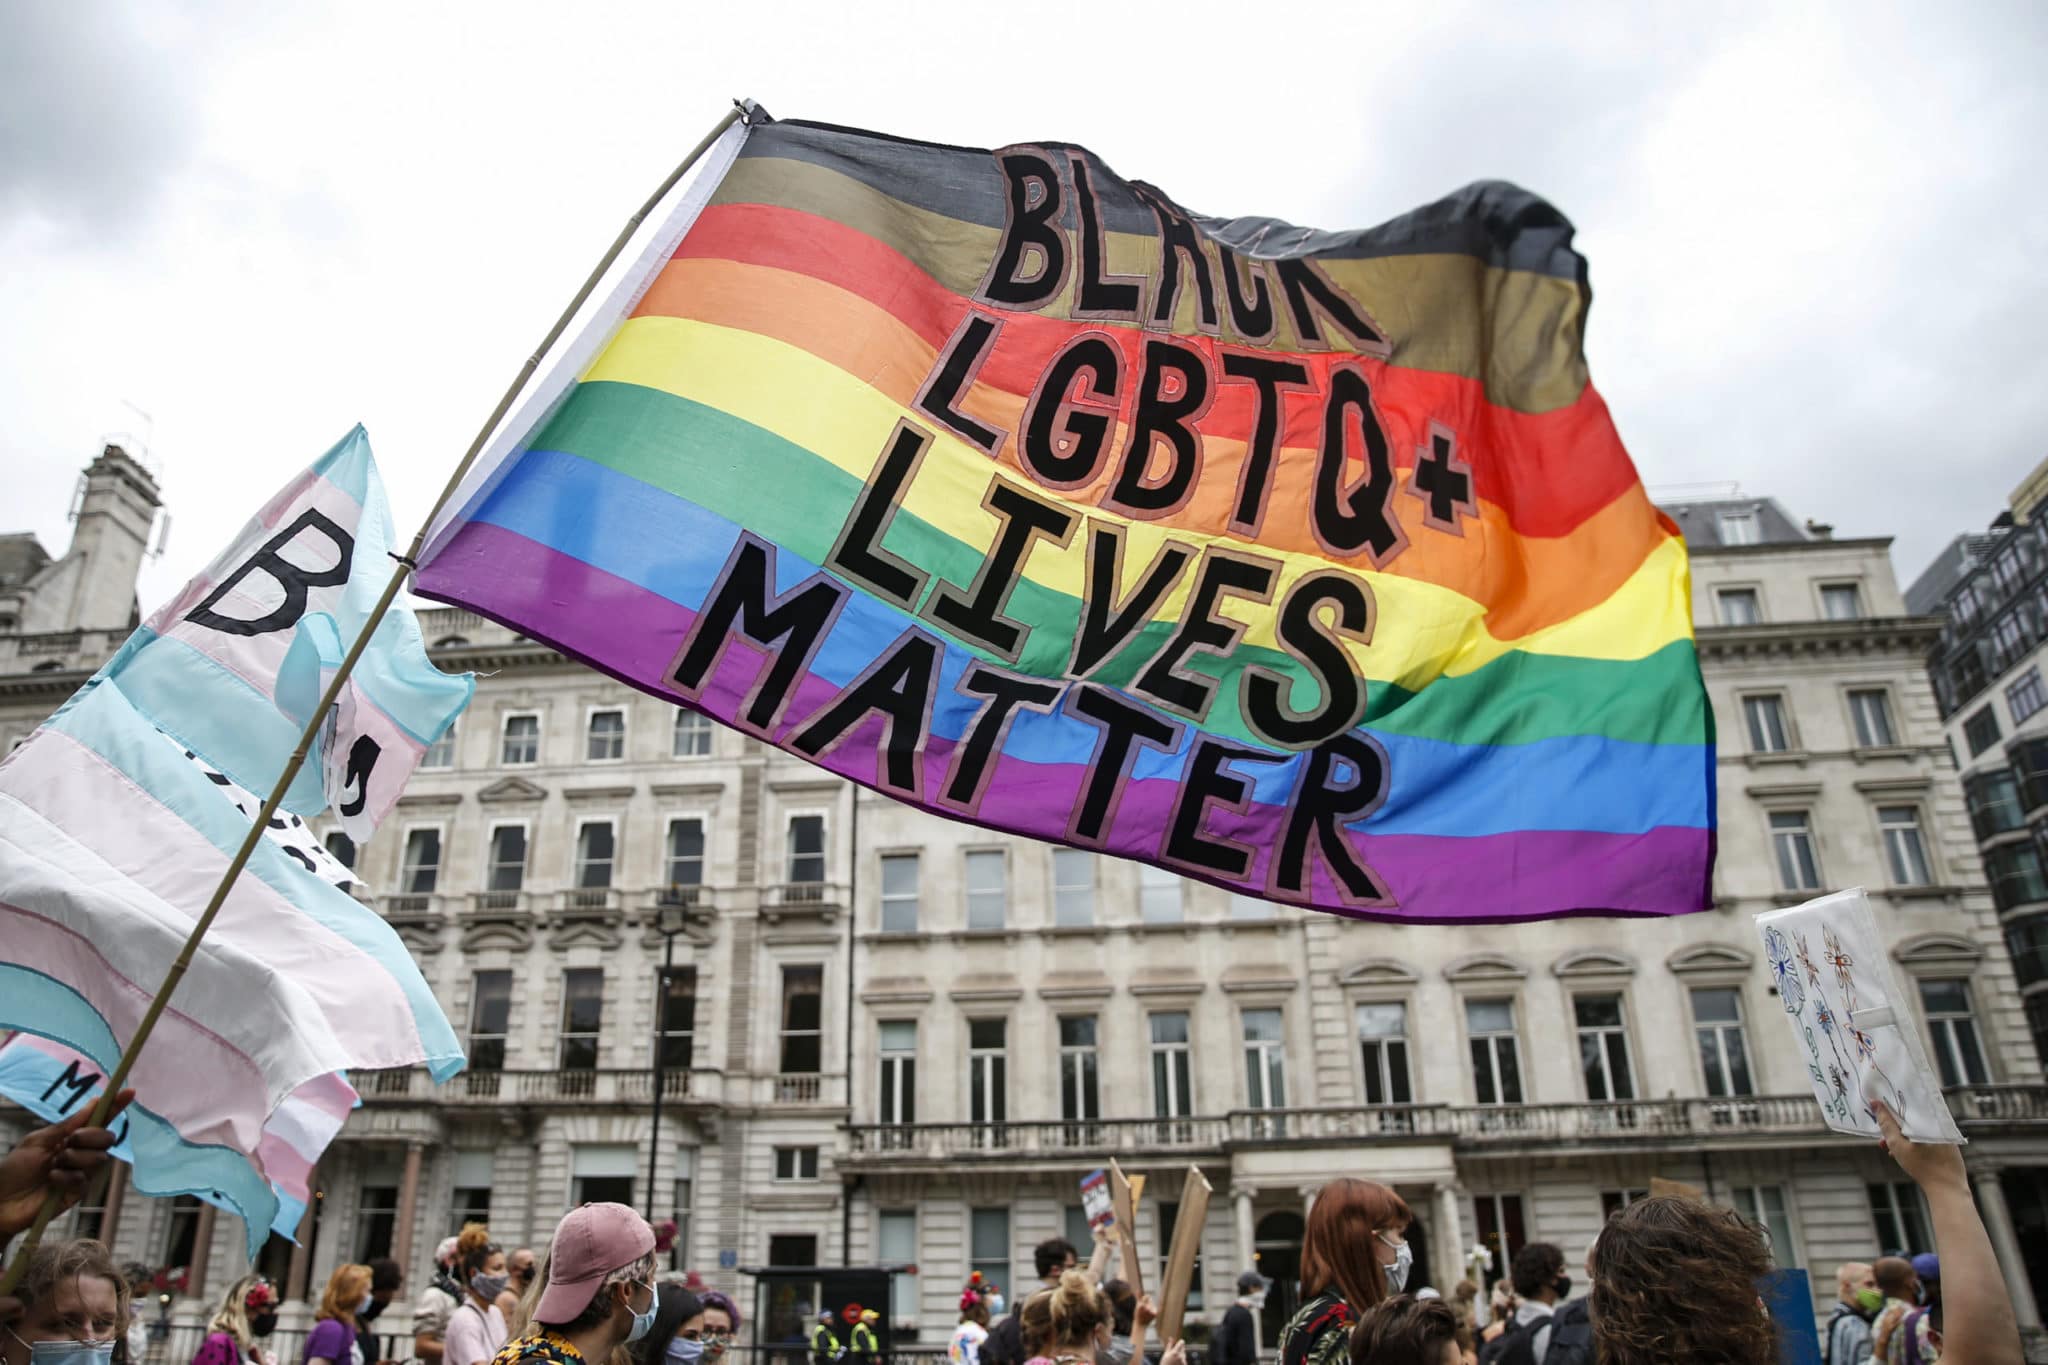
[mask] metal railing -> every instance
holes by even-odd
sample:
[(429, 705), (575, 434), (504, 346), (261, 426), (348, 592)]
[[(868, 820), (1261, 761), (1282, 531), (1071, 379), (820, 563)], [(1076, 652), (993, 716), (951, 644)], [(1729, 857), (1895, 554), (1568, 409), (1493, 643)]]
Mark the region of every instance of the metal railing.
[[(409, 1101), (458, 1105), (568, 1101), (597, 1104), (646, 1104), (654, 1095), (652, 1068), (622, 1069), (479, 1070), (464, 1072), (437, 1086), (422, 1068), (353, 1072), (350, 1078), (366, 1102)], [(669, 1069), (663, 1076), (663, 1097), (671, 1099), (716, 1097), (721, 1073), (707, 1068)]]
[(855, 1155), (915, 1159), (993, 1153), (1015, 1156), (1163, 1151), (1221, 1150), (1228, 1129), (1224, 1118), (1186, 1118), (1162, 1119), (1108, 1119), (1013, 1122), (985, 1124), (965, 1123), (849, 1126), (851, 1149)]

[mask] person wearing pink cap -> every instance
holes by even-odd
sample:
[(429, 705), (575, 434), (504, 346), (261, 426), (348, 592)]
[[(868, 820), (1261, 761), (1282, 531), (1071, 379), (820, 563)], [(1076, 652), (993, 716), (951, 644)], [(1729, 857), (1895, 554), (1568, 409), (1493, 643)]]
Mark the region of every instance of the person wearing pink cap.
[(646, 1336), (656, 1317), (654, 1234), (647, 1222), (632, 1209), (617, 1203), (591, 1203), (570, 1211), (557, 1227), (548, 1254), (544, 1281), (533, 1311), (533, 1330), (498, 1353), (492, 1365), (605, 1365), (616, 1348)]

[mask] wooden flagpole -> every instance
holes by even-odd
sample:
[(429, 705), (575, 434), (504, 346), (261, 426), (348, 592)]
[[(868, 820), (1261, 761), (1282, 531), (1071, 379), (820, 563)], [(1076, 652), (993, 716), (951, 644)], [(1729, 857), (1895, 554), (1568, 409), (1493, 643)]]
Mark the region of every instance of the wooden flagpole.
[[(230, 891), (264, 836), (264, 832), (316, 741), (321, 726), (422, 551), (435, 518), (452, 497), (497, 426), (643, 222), (729, 127), (754, 113), (752, 102), (735, 101), (735, 107), (725, 114), (634, 213), (511, 382), (478, 432), (427, 514), (405, 554), (401, 556), (365, 624), (338, 667), (305, 726), (295, 748), (128, 1043), (96, 1103), (89, 1125), (103, 1126), (111, 1106)], [(13, 1292), (60, 1204), (60, 1193), (52, 1188), (0, 1282), (0, 1296)]]

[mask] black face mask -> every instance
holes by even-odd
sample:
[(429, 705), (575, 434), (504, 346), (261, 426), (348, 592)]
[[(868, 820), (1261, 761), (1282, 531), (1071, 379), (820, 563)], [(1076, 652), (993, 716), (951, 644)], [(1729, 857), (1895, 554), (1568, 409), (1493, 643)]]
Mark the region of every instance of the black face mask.
[(514, 1270), (512, 1277), (517, 1283), (523, 1286), (531, 1284), (535, 1273), (533, 1266), (524, 1266)]
[(376, 1300), (373, 1296), (370, 1306), (358, 1315), (359, 1320), (366, 1321), (374, 1320), (387, 1306), (386, 1302)]
[(1552, 1286), (1554, 1292), (1559, 1300), (1563, 1300), (1568, 1297), (1572, 1286), (1572, 1281), (1569, 1276), (1560, 1276), (1554, 1282)]
[(252, 1316), (249, 1321), (250, 1329), (253, 1336), (261, 1338), (270, 1336), (275, 1329), (278, 1321), (278, 1314), (271, 1312)]

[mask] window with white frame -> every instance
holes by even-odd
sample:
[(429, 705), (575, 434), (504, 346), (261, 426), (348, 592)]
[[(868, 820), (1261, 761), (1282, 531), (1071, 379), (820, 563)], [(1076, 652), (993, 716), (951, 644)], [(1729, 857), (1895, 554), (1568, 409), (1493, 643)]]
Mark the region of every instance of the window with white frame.
[(563, 972), (563, 995), (558, 1064), (561, 1070), (588, 1071), (598, 1066), (601, 1033), (604, 977), (602, 968), (572, 968)]
[(1183, 1011), (1159, 1011), (1148, 1016), (1154, 1116), (1163, 1119), (1189, 1118), (1193, 1114), (1189, 1015)]
[(423, 752), (419, 767), (428, 770), (453, 768), (457, 727), (456, 722), (451, 721), (441, 735), (428, 745)]
[(503, 1070), (508, 1040), (513, 975), (510, 970), (492, 969), (473, 972), (468, 1044), (469, 1068), (472, 1072), (493, 1072)]
[(1000, 1017), (969, 1020), (969, 1061), (970, 1119), (975, 1124), (999, 1124), (1007, 1121), (1006, 1043), (1008, 1022)]
[(1693, 988), (1691, 995), (1698, 1050), (1707, 1094), (1716, 1098), (1749, 1096), (1755, 1093), (1748, 1060), (1740, 992), (1733, 987)]
[(694, 1065), (694, 1029), (697, 1010), (697, 970), (694, 964), (656, 968), (658, 995), (660, 1001), (658, 1042), (662, 1066), (666, 1070), (686, 1072)]
[(593, 762), (609, 762), (623, 760), (625, 749), (625, 712), (619, 709), (603, 709), (590, 712), (587, 728), (586, 760)]
[(684, 1147), (677, 1150), (672, 1190), (673, 1210), (671, 1215), (676, 1225), (676, 1233), (670, 1253), (670, 1270), (685, 1271), (691, 1264), (691, 1236), (697, 1153), (695, 1148)]
[(787, 864), (787, 881), (792, 884), (821, 884), (825, 881), (826, 865), (826, 837), (825, 818), (821, 813), (791, 814), (786, 826)]
[(1929, 1232), (1931, 1224), (1924, 1200), (1917, 1186), (1910, 1181), (1871, 1182), (1867, 1185), (1868, 1199), (1876, 1233), (1875, 1247), (1885, 1255), (1911, 1256), (1920, 1249), (1933, 1245)]
[(1763, 1228), (1768, 1237), (1772, 1260), (1780, 1268), (1800, 1267), (1804, 1259), (1794, 1237), (1784, 1188), (1776, 1185), (1748, 1186), (1737, 1185), (1731, 1188), (1731, 1204), (1743, 1218)]
[(1061, 1016), (1058, 1020), (1062, 1118), (1068, 1121), (1093, 1120), (1100, 1117), (1097, 1041), (1097, 1019), (1093, 1016)]
[(1247, 1109), (1278, 1109), (1286, 1107), (1283, 1015), (1281, 1009), (1244, 1009), (1241, 1018), (1245, 1064)]
[(2001, 731), (1994, 707), (1985, 705), (1968, 717), (1964, 723), (1964, 736), (1973, 759), (2000, 739)]
[(712, 752), (714, 731), (712, 719), (703, 713), (686, 709), (678, 709), (674, 717), (672, 731), (672, 756), (676, 758), (693, 758), (710, 756)]
[(1804, 810), (1781, 810), (1769, 812), (1769, 825), (1781, 889), (1794, 892), (1820, 889), (1821, 884), (1817, 855), (1809, 813)]
[[(876, 1250), (881, 1264), (915, 1266), (919, 1260), (917, 1242), (917, 1215), (914, 1209), (892, 1210), (878, 1210)], [(890, 1317), (898, 1319), (916, 1315), (919, 1303), (918, 1276), (916, 1269), (892, 1273), (890, 1295)]]
[(1622, 995), (1615, 993), (1576, 995), (1573, 1000), (1581, 1066), (1589, 1101), (1629, 1100), (1635, 1098)]
[(1979, 1038), (1968, 981), (1959, 979), (1920, 980), (1919, 990), (1937, 1066), (1944, 1087), (1989, 1084), (1989, 1078)]
[(1757, 591), (1752, 588), (1728, 588), (1719, 590), (1716, 595), (1719, 621), (1724, 626), (1747, 626), (1759, 624), (1762, 619)]
[(450, 1225), (464, 1226), (471, 1222), (488, 1225), (495, 1172), (495, 1154), (488, 1150), (458, 1150), (453, 1155), (453, 1170), (450, 1206)]
[(670, 819), (666, 830), (664, 879), (668, 888), (683, 894), (678, 898), (687, 900), (691, 892), (702, 885), (704, 880), (706, 845), (705, 820), (698, 816), (680, 816)]
[(533, 765), (538, 761), (540, 730), (540, 719), (536, 713), (509, 714), (504, 720), (501, 749), (501, 764), (509, 766)]
[(612, 884), (615, 855), (615, 829), (613, 823), (608, 820), (584, 820), (578, 827), (576, 854), (575, 882), (576, 888), (590, 890), (609, 888)]
[(780, 1069), (783, 1075), (815, 1075), (822, 1071), (823, 1046), (822, 1025), (822, 988), (823, 968), (819, 965), (793, 965), (782, 968), (783, 989), (780, 1048)]
[(323, 841), (323, 845), (329, 854), (345, 868), (354, 871), (357, 855), (357, 847), (353, 840), (344, 832), (340, 830), (329, 831)]
[(1370, 1105), (1412, 1103), (1409, 1067), (1406, 1004), (1401, 1002), (1369, 1002), (1357, 1005), (1355, 1015), (1362, 1056), (1365, 1100)]
[(877, 1025), (880, 1059), (879, 1122), (891, 1125), (908, 1125), (916, 1123), (916, 1090), (917, 1024), (912, 1020), (884, 1020)]
[(969, 850), (964, 856), (966, 895), (966, 927), (971, 930), (997, 930), (1005, 927), (1007, 902), (1006, 854), (1000, 850)]
[(441, 830), (437, 827), (420, 827), (408, 830), (401, 872), (401, 892), (411, 895), (431, 894), (436, 889), (441, 858)]
[(1094, 855), (1086, 850), (1071, 848), (1055, 848), (1052, 852), (1055, 925), (1067, 927), (1082, 927), (1092, 925), (1094, 917)]
[(778, 1147), (774, 1149), (774, 1159), (775, 1179), (782, 1182), (818, 1179), (818, 1148), (814, 1146)]
[(975, 1207), (970, 1210), (969, 1229), (969, 1271), (979, 1273), (985, 1283), (1004, 1286), (1021, 1295), (1021, 1289), (1011, 1276), (1011, 1216), (1008, 1207)]
[(1789, 751), (1791, 744), (1784, 699), (1779, 693), (1746, 695), (1742, 703), (1751, 751), (1757, 753), (1776, 753)]
[(1928, 886), (1932, 881), (1918, 807), (1910, 804), (1879, 806), (1878, 811), (1879, 823), (1892, 885), (1906, 887)]
[(1823, 618), (1832, 621), (1848, 621), (1860, 619), (1863, 614), (1859, 585), (1853, 582), (1821, 584), (1820, 591)]
[(646, 1167), (643, 1155), (633, 1144), (573, 1144), (570, 1149), (571, 1161), (571, 1203), (613, 1202), (635, 1205), (636, 1173)]
[(2030, 667), (2006, 688), (2006, 697), (2012, 724), (2018, 726), (2048, 705), (2048, 691), (2044, 688), (2038, 665)]
[(1166, 869), (1141, 863), (1138, 867), (1140, 914), (1143, 921), (1150, 923), (1176, 923), (1183, 919), (1183, 882), (1179, 876)]
[(1487, 1286), (1508, 1277), (1513, 1259), (1527, 1241), (1526, 1223), (1522, 1198), (1519, 1194), (1493, 1193), (1474, 1195), (1475, 1226), (1479, 1243), (1492, 1253), (1490, 1262), (1481, 1274)]
[(507, 824), (493, 827), (490, 840), (490, 863), (487, 872), (487, 890), (502, 893), (522, 890), (527, 858), (527, 830), (523, 824)]
[(1758, 512), (1755, 507), (1738, 509), (1730, 508), (1720, 510), (1717, 518), (1721, 544), (1729, 546), (1742, 546), (1758, 544), (1761, 538)]
[(1465, 1007), (1469, 1044), (1477, 1102), (1483, 1105), (1523, 1103), (1523, 1095), (1513, 1001), (1506, 998), (1466, 1000)]
[(1884, 688), (1851, 690), (1848, 696), (1856, 740), (1859, 747), (1887, 747), (1895, 744), (1896, 740), (1888, 694)]
[(883, 855), (880, 860), (881, 882), (881, 931), (891, 933), (915, 933), (919, 928), (920, 856), (914, 852)]

